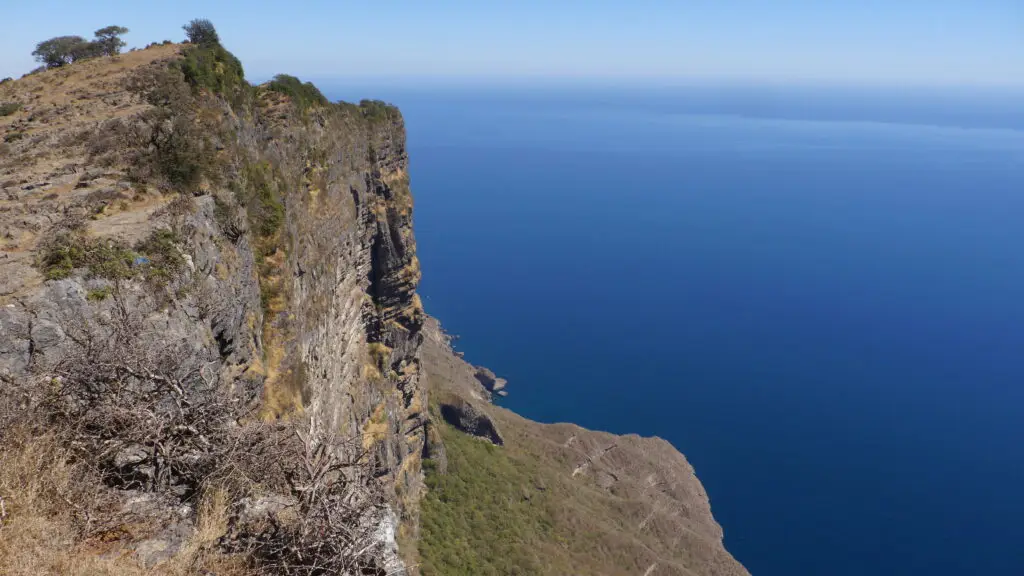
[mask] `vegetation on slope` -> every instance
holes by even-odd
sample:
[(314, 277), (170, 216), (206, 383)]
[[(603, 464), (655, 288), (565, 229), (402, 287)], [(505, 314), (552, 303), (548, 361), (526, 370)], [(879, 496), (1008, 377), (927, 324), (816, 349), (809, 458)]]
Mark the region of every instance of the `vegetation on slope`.
[(139, 277), (155, 285), (163, 285), (181, 271), (185, 261), (176, 245), (181, 241), (173, 231), (164, 229), (156, 230), (132, 249), (117, 241), (95, 239), (85, 236), (81, 229), (76, 228), (58, 234), (48, 242), (42, 254), (39, 264), (47, 279), (60, 279), (69, 277), (75, 268), (88, 268), (89, 277), (115, 281)]
[[(652, 439), (620, 438), (564, 425), (548, 425), (527, 421), (497, 407), (480, 407), (501, 431), (504, 443), (500, 447), (444, 424), (437, 406), (430, 410), (446, 454), (431, 451), (437, 461), (425, 461), (427, 492), (422, 506), (420, 554), (424, 576), (497, 574), (634, 576), (648, 572), (662, 576), (704, 574), (732, 575), (747, 574), (724, 550), (714, 536), (708, 537), (700, 523), (699, 500), (690, 502), (683, 486), (687, 480), (685, 460), (673, 458), (670, 445)], [(447, 403), (468, 393), (457, 382), (462, 378), (472, 379), (471, 371), (452, 370), (448, 360), (435, 358), (428, 341), (425, 353), (432, 403)], [(582, 465), (602, 453), (595, 465)]]
[(285, 74), (277, 74), (273, 80), (266, 85), (267, 89), (288, 96), (300, 110), (305, 110), (313, 106), (322, 106), (328, 104), (328, 100), (315, 85), (310, 82), (303, 83), (297, 77)]
[(244, 70), (240, 61), (234, 55), (219, 44), (215, 43), (192, 46), (185, 50), (182, 59), (177, 65), (183, 74), (186, 81), (196, 89), (205, 89), (215, 94), (229, 97), (237, 94), (248, 87), (244, 77)]
[(488, 576), (543, 573), (542, 544), (553, 536), (553, 508), (541, 474), (534, 465), (514, 457), (506, 450), (481, 439), (464, 434), (443, 424), (442, 437), (448, 456), (447, 472), (441, 473), (436, 462), (428, 460), (424, 463), (427, 479), (428, 493), (423, 503), (421, 552), (424, 576)]

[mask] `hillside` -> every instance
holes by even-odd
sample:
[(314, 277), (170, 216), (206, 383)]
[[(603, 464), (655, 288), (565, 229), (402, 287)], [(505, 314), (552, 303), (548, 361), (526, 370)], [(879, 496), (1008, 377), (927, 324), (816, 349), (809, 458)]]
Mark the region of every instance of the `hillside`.
[[(705, 491), (684, 457), (663, 439), (591, 431), (572, 424), (538, 424), (489, 402), (490, 394), (477, 376), (478, 371), (452, 352), (448, 338), (432, 318), (426, 322), (422, 358), (431, 393), (432, 417), (442, 423), (439, 430), (445, 450), (427, 462), (427, 493), (423, 509), (424, 564), (430, 574), (554, 574), (739, 575), (748, 573), (722, 548), (722, 531), (712, 516)], [(497, 436), (500, 445), (459, 432), (467, 429), (465, 414), (492, 424), (469, 430), (479, 436), (481, 430)]]
[(684, 458), (665, 441), (587, 431), (571, 425), (539, 425), (493, 405), (473, 368), (453, 353), (437, 322), (426, 315), (415, 291), (420, 275), (413, 229), (404, 121), (396, 108), (380, 102), (329, 103), (313, 86), (285, 76), (257, 88), (246, 83), (241, 63), (217, 42), (165, 44), (123, 54), (87, 59), (0, 84), (0, 555), (0, 574), (645, 574), (746, 574), (725, 551), (705, 493)]

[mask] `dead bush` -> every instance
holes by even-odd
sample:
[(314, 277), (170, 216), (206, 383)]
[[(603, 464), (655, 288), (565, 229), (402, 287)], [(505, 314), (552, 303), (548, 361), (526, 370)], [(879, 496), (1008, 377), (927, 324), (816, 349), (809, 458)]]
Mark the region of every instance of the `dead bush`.
[(115, 487), (151, 490), (173, 489), (181, 495), (193, 494), (205, 477), (211, 474), (232, 444), (229, 430), (239, 409), (220, 389), (212, 366), (216, 359), (198, 356), (189, 342), (163, 337), (117, 295), (109, 315), (64, 322), (70, 345), (52, 372), (59, 387), (50, 401), (54, 418), (72, 425), (66, 433), (72, 436), (82, 455), (100, 464), (105, 482)]
[(260, 522), (239, 523), (239, 533), (232, 544), (252, 556), (261, 573), (269, 575), (308, 576), (336, 574), (386, 575), (381, 559), (380, 543), (376, 537), (378, 525), (386, 509), (382, 494), (369, 477), (366, 456), (358, 439), (339, 441), (334, 435), (316, 439), (311, 430), (305, 434), (292, 427), (292, 437), (281, 444), (285, 456), (276, 466), (277, 475), (287, 481), (293, 499), (275, 513), (262, 517)]
[[(60, 357), (35, 363), (38, 376), (30, 383), (0, 380), (0, 499), (0, 566), (16, 566), (14, 574), (163, 574), (179, 576), (204, 572), (293, 576), (337, 574), (385, 575), (377, 531), (387, 509), (360, 438), (343, 440), (319, 431), (308, 421), (263, 423), (254, 417), (254, 399), (239, 393), (233, 382), (221, 381), (220, 358), (149, 319), (156, 300), (118, 287), (99, 305), (90, 305), (59, 322), (66, 339)], [(125, 511), (126, 496), (153, 492), (168, 510), (188, 501), (196, 510), (193, 535), (173, 558), (147, 571), (123, 555), (96, 555), (101, 550), (129, 550), (136, 537), (128, 527), (162, 522), (157, 516), (141, 517)]]

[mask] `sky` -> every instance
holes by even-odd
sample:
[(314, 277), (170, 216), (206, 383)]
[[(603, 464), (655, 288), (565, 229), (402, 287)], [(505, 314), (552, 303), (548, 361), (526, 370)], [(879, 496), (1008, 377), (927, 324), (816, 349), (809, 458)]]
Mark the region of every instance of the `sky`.
[(2, 1), (5, 25), (0, 40), (0, 77), (17, 77), (36, 66), (30, 54), (38, 41), (65, 33), (90, 37), (93, 30), (113, 24), (129, 27), (128, 46), (184, 37), (180, 26), (196, 16), (213, 20), (225, 46), (241, 58), (250, 80), (261, 81), (281, 71), (307, 78), (468, 79), (492, 80), (544, 78), (625, 81), (702, 81), (944, 86), (1024, 86), (1024, 0), (457, 0), (294, 0), (290, 2), (211, 0), (154, 3), (116, 0)]

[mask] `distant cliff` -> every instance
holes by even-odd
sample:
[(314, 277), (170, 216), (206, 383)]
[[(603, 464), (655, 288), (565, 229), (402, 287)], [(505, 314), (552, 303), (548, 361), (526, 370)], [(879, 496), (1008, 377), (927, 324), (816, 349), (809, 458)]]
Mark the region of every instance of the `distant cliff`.
[[(459, 479), (461, 456), (485, 441), (531, 471), (540, 485), (518, 486), (523, 498), (545, 502), (525, 509), (535, 530), (508, 544), (518, 550), (549, 530), (554, 540), (540, 541), (529, 569), (536, 573), (745, 574), (724, 549), (703, 490), (685, 460), (664, 441), (600, 434), (565, 425), (539, 426), (488, 403), (496, 378), (457, 359), (435, 321), (426, 317), (415, 291), (420, 277), (413, 227), (404, 123), (397, 108), (378, 102), (328, 104), (315, 88), (286, 76), (258, 88), (246, 84), (240, 63), (219, 45), (168, 44), (116, 56), (92, 59), (0, 84), (0, 169), (0, 498), (0, 573), (229, 573), (320, 574), (469, 573), (476, 560), (450, 557), (438, 519), (472, 509), (471, 503), (426, 497), (446, 494), (446, 478)], [(600, 522), (574, 533), (578, 513), (556, 510), (590, 504)], [(498, 533), (497, 518), (486, 516), (473, 528)], [(465, 535), (452, 526), (452, 544)]]

